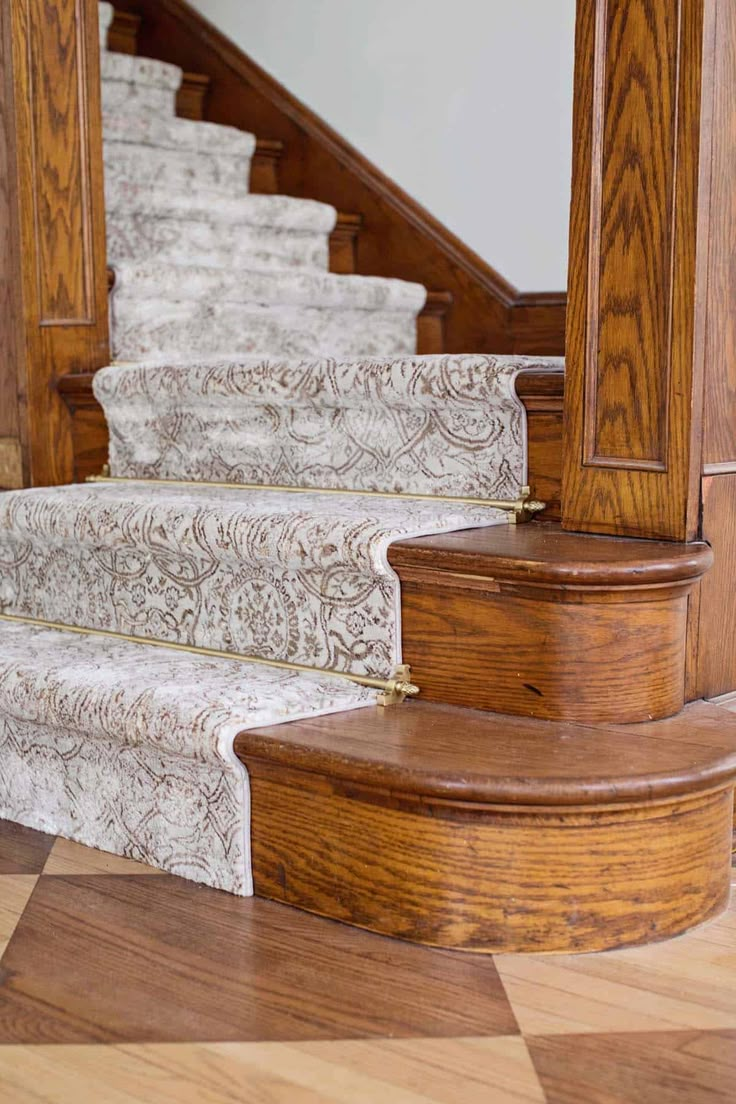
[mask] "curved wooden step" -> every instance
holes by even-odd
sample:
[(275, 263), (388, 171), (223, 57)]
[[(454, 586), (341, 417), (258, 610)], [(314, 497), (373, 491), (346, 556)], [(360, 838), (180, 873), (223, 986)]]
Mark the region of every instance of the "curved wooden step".
[(389, 550), (389, 560), (402, 582), (402, 635), (405, 661), (409, 663), (425, 698), (488, 710), (550, 719), (602, 723), (639, 721), (675, 715), (685, 703), (686, 635), (689, 592), (712, 564), (712, 550), (703, 542), (684, 544), (581, 535), (563, 531), (557, 523), (542, 521), (522, 526), (502, 526), (395, 543)]
[(682, 932), (724, 910), (729, 894), (733, 792), (736, 769), (736, 718), (715, 706), (697, 702), (673, 720), (630, 726), (591, 726), (551, 723), (417, 702), (394, 708), (357, 711), (243, 733), (236, 739), (236, 753), (250, 772), (255, 893), (360, 927), (420, 943), (484, 952), (527, 951), (585, 952), (656, 941)]

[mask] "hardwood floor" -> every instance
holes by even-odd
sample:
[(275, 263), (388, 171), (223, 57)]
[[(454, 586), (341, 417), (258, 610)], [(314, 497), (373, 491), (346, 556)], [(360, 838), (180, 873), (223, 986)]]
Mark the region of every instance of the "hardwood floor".
[(0, 821), (0, 949), (7, 944), (0, 966), (0, 1099), (11, 1104), (201, 1104), (521, 1104), (715, 1104), (731, 1100), (736, 1072), (736, 910), (682, 938), (653, 946), (601, 954), (472, 956), (417, 947), (347, 928), (267, 901), (239, 899), (153, 871), (149, 868)]

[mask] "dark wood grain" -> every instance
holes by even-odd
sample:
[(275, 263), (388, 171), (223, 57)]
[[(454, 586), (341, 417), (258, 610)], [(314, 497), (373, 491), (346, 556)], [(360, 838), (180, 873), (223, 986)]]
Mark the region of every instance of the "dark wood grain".
[(705, 275), (707, 234), (706, 201), (700, 178), (708, 170), (713, 69), (708, 60), (713, 5), (703, 0), (579, 0), (577, 21), (573, 177), (567, 328), (567, 413), (563, 483), (563, 524), (572, 529), (684, 540), (697, 535), (704, 336), (703, 298), (696, 295)]
[(713, 101), (712, 166), (710, 178), (710, 220), (714, 230), (709, 239), (706, 338), (706, 379), (703, 458), (705, 473), (715, 474), (726, 465), (736, 471), (736, 44), (736, 5), (721, 0), (717, 7), (713, 70)]
[(583, 1101), (599, 1104), (700, 1104), (721, 1104), (731, 1098), (736, 1080), (736, 1031), (711, 1029), (559, 1035), (542, 1037), (526, 1036), (527, 1047), (544, 1090), (547, 1104), (579, 1104)]
[(245, 899), (166, 875), (141, 876), (45, 876), (37, 886), (5, 952), (0, 989), (0, 1043), (52, 1043), (309, 1040), (314, 1039), (515, 1034), (519, 1031), (492, 961), (483, 961), (388, 941), (254, 899)]
[(129, 54), (137, 54), (137, 36), (141, 21), (140, 16), (117, 9), (107, 33), (107, 47), (112, 51)]
[(681, 545), (565, 533), (553, 524), (536, 522), (523, 526), (503, 526), (399, 542), (389, 549), (389, 559), (402, 583), (402, 653), (426, 699), (544, 718), (605, 722), (669, 716), (681, 709), (685, 699), (686, 630), (689, 592), (713, 561), (707, 543)]
[(0, 833), (0, 875), (13, 874), (27, 875), (40, 874), (43, 869), (56, 837), (11, 822), (1, 820), (2, 829)]
[[(235, 751), (248, 768), (251, 788), (253, 864), (255, 893), (360, 926), (414, 941), (478, 951), (588, 951), (659, 940), (723, 910), (729, 891), (736, 728), (733, 718), (719, 728), (719, 741), (731, 742), (730, 750), (689, 737), (703, 712), (723, 714), (716, 706), (691, 706), (683, 717), (647, 728), (561, 725), (417, 703), (394, 709), (354, 712), (240, 734)], [(680, 738), (667, 740), (670, 724)]]
[(5, 278), (15, 285), (11, 299), (4, 295), (3, 322), (12, 327), (12, 336), (4, 338), (9, 355), (3, 366), (3, 390), (15, 407), (24, 481), (47, 485), (70, 480), (73, 473), (73, 452), (68, 412), (56, 389), (57, 378), (71, 372), (92, 370), (108, 362), (107, 303), (99, 82), (97, 7), (91, 0), (16, 0), (4, 8), (3, 41), (5, 159), (10, 176), (19, 183), (4, 193), (5, 212), (0, 223), (10, 227), (10, 250), (3, 260)]
[(678, 717), (629, 725), (557, 722), (490, 713), (417, 700), (400, 708), (369, 708), (240, 733), (235, 742), (236, 755), (327, 777), (334, 782), (351, 783), (383, 793), (386, 802), (394, 792), (417, 798), (488, 805), (569, 807), (620, 804), (664, 800), (695, 792), (704, 792), (727, 782), (736, 769), (736, 716), (715, 705), (701, 702), (688, 705)]
[(0, 457), (0, 489), (22, 487), (27, 476), (27, 453), (24, 447), (26, 424), (23, 407), (25, 399), (25, 372), (22, 361), (22, 299), (18, 268), (20, 253), (20, 229), (17, 216), (18, 208), (16, 169), (16, 142), (14, 68), (11, 62), (13, 46), (10, 7), (4, 4), (0, 8), (0, 48), (3, 64), (0, 70)]
[(704, 477), (702, 488), (702, 530), (704, 538), (712, 545), (714, 556), (714, 568), (701, 581), (696, 624), (691, 628), (697, 642), (696, 667), (693, 696), (712, 697), (732, 691), (736, 686), (736, 555), (736, 473)]
[(332, 273), (348, 275), (356, 273), (357, 269), (357, 257), (358, 243), (363, 223), (363, 216), (358, 213), (338, 212), (336, 223), (329, 240), (329, 268)]
[(713, 48), (712, 155), (710, 179), (702, 185), (709, 188), (709, 219), (712, 229), (708, 242), (708, 265), (706, 290), (704, 427), (701, 496), (701, 534), (713, 545), (716, 556), (715, 570), (701, 588), (697, 609), (694, 604), (691, 619), (691, 651), (689, 690), (692, 697), (725, 693), (736, 689), (736, 673), (734, 625), (736, 621), (736, 589), (733, 585), (736, 563), (736, 6), (723, 2), (717, 4)]
[(446, 344), (445, 333), (447, 318), (453, 307), (453, 300), (452, 293), (445, 291), (428, 291), (425, 304), (417, 319), (417, 353), (421, 355), (431, 355), (444, 353)]
[(365, 225), (359, 241), (356, 272), (422, 282), (427, 288), (450, 291), (455, 305), (448, 319), (445, 352), (522, 352), (554, 354), (565, 352), (560, 292), (550, 297), (524, 296), (430, 214), (182, 0), (120, 0), (119, 8), (144, 16), (138, 38), (140, 53), (176, 63), (185, 70), (206, 73), (213, 79), (206, 118), (284, 142), (285, 154), (280, 165), (280, 190), (286, 194), (325, 201), (340, 209), (362, 214)]

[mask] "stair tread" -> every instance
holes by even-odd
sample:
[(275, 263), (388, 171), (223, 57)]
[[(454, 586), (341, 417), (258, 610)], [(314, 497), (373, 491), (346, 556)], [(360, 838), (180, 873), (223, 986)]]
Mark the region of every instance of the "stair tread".
[[(0, 712), (15, 715), (22, 700), (22, 715), (36, 723), (65, 728), (73, 715), (78, 725), (92, 735), (108, 735), (110, 718), (104, 709), (117, 711), (126, 721), (115, 730), (120, 743), (150, 743), (193, 758), (212, 752), (212, 731), (224, 728), (232, 735), (241, 725), (263, 724), (262, 715), (275, 713), (286, 719), (315, 710), (349, 708), (374, 702), (376, 692), (329, 674), (285, 670), (247, 661), (205, 656), (93, 634), (77, 633), (0, 620)], [(32, 686), (52, 688), (53, 692), (28, 696)], [(91, 703), (105, 702), (105, 709)]]
[(104, 141), (106, 145), (124, 144), (142, 145), (178, 151), (187, 150), (224, 156), (251, 157), (257, 145), (255, 135), (227, 125), (205, 121), (192, 120), (174, 116), (168, 119), (153, 115), (142, 114), (131, 116), (111, 111), (104, 114)]
[(246, 194), (240, 197), (220, 200), (214, 205), (205, 198), (184, 194), (176, 194), (167, 189), (151, 187), (142, 194), (135, 192), (127, 193), (124, 187), (113, 187), (107, 197), (108, 216), (124, 216), (138, 213), (153, 219), (171, 218), (214, 223), (247, 224), (297, 232), (318, 232), (328, 233), (333, 229), (337, 215), (335, 208), (318, 201), (285, 196)]
[(346, 276), (315, 272), (274, 271), (270, 272), (218, 268), (200, 265), (169, 265), (154, 261), (148, 262), (122, 261), (115, 264), (116, 280), (115, 296), (126, 295), (147, 300), (214, 299), (220, 302), (254, 302), (266, 305), (301, 305), (318, 307), (349, 308), (376, 311), (396, 310), (418, 312), (424, 304), (426, 292), (422, 285), (396, 279), (367, 276)]
[(491, 577), (499, 575), (505, 580), (544, 582), (581, 586), (654, 585), (691, 579), (704, 573), (713, 561), (712, 549), (704, 542), (680, 543), (622, 538), (567, 532), (557, 523), (539, 519), (530, 524), (499, 530), (458, 532), (410, 539), (393, 544), (389, 555), (390, 563), (397, 568), (424, 567)]
[(254, 759), (394, 792), (463, 802), (532, 805), (614, 804), (645, 799), (653, 800), (715, 786), (736, 774), (736, 717), (717, 706), (702, 702), (692, 703), (678, 716), (661, 721), (622, 725), (576, 724), (481, 712), (467, 708), (424, 702), (419, 699), (389, 710), (367, 709), (358, 713), (253, 729), (236, 737), (235, 752), (245, 764)]
[(106, 50), (101, 52), (100, 59), (101, 79), (105, 82), (119, 81), (124, 83), (140, 85), (146, 87), (162, 88), (174, 92), (179, 88), (183, 74), (181, 68), (169, 63), (154, 59), (129, 54), (112, 52)]

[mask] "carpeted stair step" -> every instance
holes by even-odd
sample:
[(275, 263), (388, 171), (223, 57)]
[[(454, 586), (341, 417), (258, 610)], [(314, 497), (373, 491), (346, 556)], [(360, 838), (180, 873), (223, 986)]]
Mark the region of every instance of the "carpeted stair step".
[(155, 865), (170, 872), (238, 894), (251, 893), (248, 775), (232, 752), (235, 735), (249, 728), (374, 704), (376, 693), (334, 676), (288, 671), (231, 660), (205, 657), (123, 641), (0, 622), (0, 817)]
[(329, 260), (329, 236), (337, 218), (334, 208), (318, 202), (281, 196), (249, 195), (212, 204), (205, 197), (151, 188), (144, 194), (114, 182), (108, 190), (107, 219), (108, 257), (112, 265), (121, 260), (157, 260), (169, 263), (272, 270), (302, 269), (326, 272)]
[(506, 523), (507, 515), (488, 507), (405, 499), (152, 484), (144, 481), (11, 491), (0, 497), (1, 612), (60, 624), (76, 626), (386, 678), (400, 660), (399, 587), (385, 556), (389, 543), (409, 536)]
[(110, 461), (113, 476), (145, 478), (229, 481), (285, 486), (380, 491), (479, 498), (515, 498), (525, 480), (525, 414), (515, 389), (516, 376), (524, 370), (559, 373), (561, 359), (476, 354), (394, 358), (347, 362), (330, 359), (295, 361), (273, 357), (239, 358), (113, 366), (96, 373), (94, 391), (104, 410), (110, 430)]
[(176, 66), (152, 59), (133, 55), (116, 53), (105, 50), (101, 52), (102, 104), (103, 114), (111, 113), (133, 115), (143, 112), (157, 117), (168, 118), (175, 115), (177, 92), (182, 82), (182, 70)]
[(116, 265), (114, 294), (111, 301), (114, 356), (121, 360), (138, 360), (153, 356), (225, 356), (235, 347), (245, 354), (266, 354), (274, 348), (291, 357), (330, 355), (343, 358), (412, 354), (416, 344), (416, 320), (427, 295), (422, 285), (373, 277), (344, 278), (322, 273), (267, 273), (197, 266), (168, 266), (154, 261), (146, 263), (124, 262)]
[(123, 190), (128, 196), (145, 196), (150, 189), (173, 190), (180, 194), (230, 198), (247, 192), (252, 157), (256, 144), (253, 136), (235, 128), (174, 118), (165, 120), (152, 116), (140, 115), (133, 118), (114, 114), (105, 117), (103, 146), (106, 190), (111, 201)]

